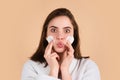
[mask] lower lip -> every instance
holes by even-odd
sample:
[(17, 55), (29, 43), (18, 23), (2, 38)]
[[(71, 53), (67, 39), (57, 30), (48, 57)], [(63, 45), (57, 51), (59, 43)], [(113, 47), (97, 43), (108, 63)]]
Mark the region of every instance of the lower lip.
[(58, 46), (57, 44), (58, 48), (63, 48), (65, 46), (62, 44), (58, 44)]

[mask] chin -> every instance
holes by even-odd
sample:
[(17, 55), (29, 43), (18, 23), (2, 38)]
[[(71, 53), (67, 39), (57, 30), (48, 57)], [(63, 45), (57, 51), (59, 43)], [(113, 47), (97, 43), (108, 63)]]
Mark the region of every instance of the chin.
[(57, 48), (59, 49), (55, 49), (55, 52), (60, 53), (64, 53), (65, 49), (61, 48), (62, 49)]

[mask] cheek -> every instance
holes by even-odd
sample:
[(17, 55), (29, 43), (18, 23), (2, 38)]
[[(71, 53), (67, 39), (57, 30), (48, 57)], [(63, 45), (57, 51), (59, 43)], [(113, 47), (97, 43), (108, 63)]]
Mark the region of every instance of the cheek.
[(68, 32), (69, 35), (73, 35), (74, 33), (72, 30), (69, 34)]

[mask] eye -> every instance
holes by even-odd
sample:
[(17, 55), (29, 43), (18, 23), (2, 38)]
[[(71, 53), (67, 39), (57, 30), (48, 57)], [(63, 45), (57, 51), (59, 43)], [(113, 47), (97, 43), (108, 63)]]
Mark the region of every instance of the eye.
[(54, 33), (55, 31), (56, 33), (56, 29), (54, 28), (53, 27), (50, 31)]
[(70, 33), (70, 29), (65, 29), (65, 33)]

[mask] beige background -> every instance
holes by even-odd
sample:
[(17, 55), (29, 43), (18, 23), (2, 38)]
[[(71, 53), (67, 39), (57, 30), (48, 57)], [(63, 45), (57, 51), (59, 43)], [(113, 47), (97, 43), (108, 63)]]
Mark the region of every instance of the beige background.
[(85, 55), (89, 55), (98, 65), (101, 73), (101, 76), (102, 80), (120, 80), (120, 76), (119, 78), (120, 72), (120, 57), (119, 59), (120, 53), (120, 1), (118, 0), (66, 0), (17, 0), (1, 0), (0, 3), (0, 80), (20, 80), (22, 68), (25, 61), (29, 59), (28, 57), (29, 57), (33, 54), (37, 47), (39, 42), (41, 32), (41, 28), (44, 21), (49, 12), (50, 12), (54, 9), (60, 7), (65, 7), (71, 10), (75, 17), (80, 27), (81, 43), (82, 55), (87, 56)]

